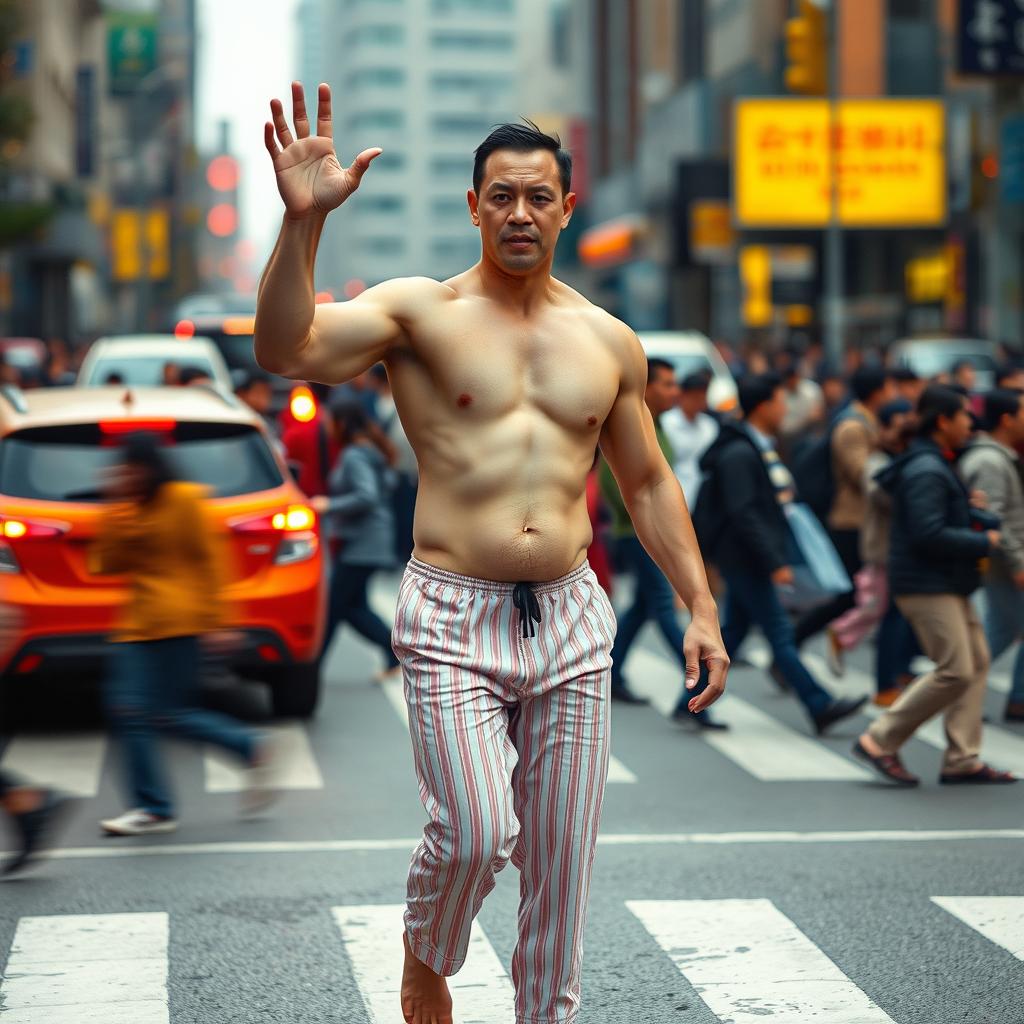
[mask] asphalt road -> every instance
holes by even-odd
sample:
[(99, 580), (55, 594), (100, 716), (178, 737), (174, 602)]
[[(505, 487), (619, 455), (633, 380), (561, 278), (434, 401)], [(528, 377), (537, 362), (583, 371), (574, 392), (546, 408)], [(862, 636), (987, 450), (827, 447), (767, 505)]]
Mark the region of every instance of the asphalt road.
[[(647, 632), (627, 668), (633, 686), (653, 698), (650, 707), (614, 707), (612, 777), (608, 784), (586, 944), (582, 1024), (690, 1024), (768, 1019), (776, 1024), (1022, 1024), (1024, 1020), (1024, 786), (974, 790), (937, 786), (940, 735), (910, 742), (905, 761), (926, 780), (920, 791), (892, 790), (866, 776), (849, 756), (850, 741), (867, 720), (858, 715), (825, 739), (813, 738), (801, 709), (753, 667), (737, 667), (717, 714), (734, 729), (714, 739), (681, 730), (665, 717), (677, 693), (678, 675), (657, 635)], [(251, 823), (237, 819), (237, 776), (197, 748), (167, 746), (180, 803), (181, 830), (171, 836), (124, 840), (100, 839), (96, 821), (120, 810), (115, 760), (100, 731), (69, 695), (39, 694), (1, 762), (60, 780), (83, 795), (76, 815), (50, 860), (25, 879), (0, 886), (1, 1024), (233, 1024), (237, 1022), (401, 1024), (394, 993), (401, 967), (400, 914), (409, 855), (422, 823), (398, 688), (372, 684), (377, 654), (346, 633), (332, 646), (323, 710), (312, 724), (278, 724), (285, 798), (269, 816)], [(510, 866), (484, 905), (467, 967), (455, 980), (456, 1018), (464, 1024), (511, 1024), (509, 971), (519, 882)], [(996, 724), (987, 732), (988, 757), (1024, 773), (1024, 729)], [(266, 712), (259, 690), (220, 692), (217, 701), (258, 722)], [(864, 651), (843, 681), (822, 680), (839, 692), (866, 692), (870, 652)], [(997, 724), (1006, 682), (1004, 662), (989, 695), (989, 716)], [(389, 579), (377, 598), (393, 605), (396, 583)]]

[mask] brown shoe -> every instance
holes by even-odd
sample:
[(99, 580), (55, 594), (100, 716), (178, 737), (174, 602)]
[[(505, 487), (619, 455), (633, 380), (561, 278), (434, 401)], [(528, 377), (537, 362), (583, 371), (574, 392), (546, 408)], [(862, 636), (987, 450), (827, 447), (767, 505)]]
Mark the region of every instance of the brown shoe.
[(883, 754), (877, 757), (869, 753), (858, 738), (852, 749), (853, 756), (870, 766), (888, 782), (903, 787), (915, 787), (919, 785), (920, 779), (909, 772), (903, 765), (897, 754)]
[(873, 699), (873, 704), (879, 707), (887, 708), (892, 706), (903, 693), (903, 688), (899, 687), (891, 687), (877, 693)]
[(1012, 784), (1019, 780), (1010, 772), (996, 770), (987, 765), (982, 765), (970, 773), (944, 773), (940, 775), (939, 782), (945, 785), (973, 785)]
[(1018, 702), (1008, 702), (1003, 715), (1004, 721), (1011, 722), (1024, 722), (1024, 703)]

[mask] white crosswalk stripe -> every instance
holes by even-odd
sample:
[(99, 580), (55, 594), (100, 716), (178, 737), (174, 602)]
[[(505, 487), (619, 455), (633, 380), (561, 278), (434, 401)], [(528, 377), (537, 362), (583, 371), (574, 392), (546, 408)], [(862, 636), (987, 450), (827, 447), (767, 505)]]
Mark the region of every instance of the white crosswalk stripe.
[[(333, 914), (351, 963), (353, 973), (360, 989), (371, 1024), (401, 1024), (400, 995), (403, 958), (402, 949), (403, 905), (391, 906), (347, 906), (333, 908)], [(456, 1024), (492, 1024), (496, 1021), (514, 1020), (514, 999), (512, 986), (507, 974), (479, 923), (474, 922), (465, 966), (447, 982), (453, 999)]]
[[(310, 743), (306, 728), (298, 722), (288, 722), (260, 729), (270, 738), (273, 761), (272, 785), (275, 789), (290, 790), (312, 790), (324, 788), (324, 781)], [(245, 777), (238, 761), (220, 750), (206, 748), (204, 752), (205, 787), (207, 792), (216, 793), (239, 792), (245, 788)]]
[(0, 767), (41, 784), (51, 786), (76, 796), (93, 797), (98, 792), (107, 746), (107, 737), (101, 733), (86, 733), (78, 735), (25, 735), (15, 737), (7, 746), (0, 761)]
[(1014, 896), (997, 896), (993, 897), (932, 897), (932, 901), (992, 942), (1004, 948), (1019, 960), (1024, 960), (1024, 897)]
[(167, 982), (168, 916), (165, 912), (98, 915), (70, 915), (22, 918), (18, 923), (0, 992), (4, 1024), (169, 1024)]
[(765, 898), (673, 901), (629, 901), (627, 906), (676, 965), (711, 1011), (723, 1022), (769, 1017), (774, 1024), (803, 1024), (816, 1019), (845, 1024), (892, 1024), (892, 1019), (847, 977), (794, 923)]
[[(728, 732), (702, 734), (704, 740), (743, 769), (762, 781), (826, 781), (861, 780), (868, 777), (867, 771), (850, 759), (834, 752), (822, 743), (787, 726), (743, 699), (728, 693), (715, 706), (715, 715), (731, 726)], [(633, 690), (649, 698), (653, 706), (667, 716), (671, 714), (680, 693), (678, 669), (667, 660), (638, 647), (630, 652), (630, 677)]]

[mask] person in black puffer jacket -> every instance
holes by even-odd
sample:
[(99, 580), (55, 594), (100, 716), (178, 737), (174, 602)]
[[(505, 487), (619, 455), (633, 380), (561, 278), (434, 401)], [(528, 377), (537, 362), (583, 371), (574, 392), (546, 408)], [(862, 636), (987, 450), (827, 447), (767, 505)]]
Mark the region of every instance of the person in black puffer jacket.
[(939, 782), (985, 784), (1017, 781), (1011, 774), (994, 770), (980, 761), (983, 706), (990, 656), (983, 629), (969, 598), (980, 583), (980, 562), (999, 546), (998, 520), (972, 509), (969, 494), (954, 470), (956, 456), (970, 438), (972, 423), (965, 398), (953, 389), (935, 385), (924, 390), (918, 408), (921, 436), (908, 452), (878, 474), (877, 482), (893, 496), (893, 512), (889, 570), (891, 591), (900, 610), (912, 626), (922, 649), (937, 667), (922, 676), (857, 740), (852, 752), (890, 782), (908, 787), (920, 783), (902, 764), (897, 752), (918, 728), (935, 715), (943, 711), (947, 745)]

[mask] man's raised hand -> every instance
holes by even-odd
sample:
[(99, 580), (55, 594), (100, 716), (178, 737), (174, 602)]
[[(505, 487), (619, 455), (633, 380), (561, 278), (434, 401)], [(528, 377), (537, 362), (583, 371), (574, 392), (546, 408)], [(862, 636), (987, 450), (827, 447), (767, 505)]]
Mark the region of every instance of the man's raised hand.
[(302, 218), (316, 214), (325, 214), (343, 203), (357, 188), (363, 175), (373, 159), (382, 153), (379, 148), (367, 149), (360, 153), (349, 167), (341, 167), (335, 152), (332, 138), (331, 95), (327, 84), (319, 85), (316, 133), (311, 135), (302, 84), (298, 82), (292, 82), (294, 136), (289, 128), (281, 101), (275, 98), (271, 102), (272, 120), (265, 123), (265, 145), (273, 160), (279, 191), (286, 207), (286, 215), (293, 218)]

